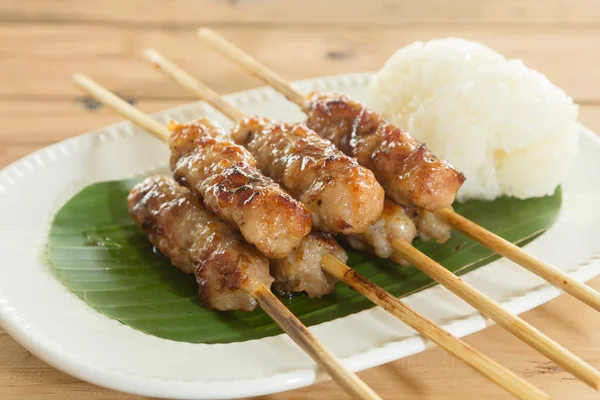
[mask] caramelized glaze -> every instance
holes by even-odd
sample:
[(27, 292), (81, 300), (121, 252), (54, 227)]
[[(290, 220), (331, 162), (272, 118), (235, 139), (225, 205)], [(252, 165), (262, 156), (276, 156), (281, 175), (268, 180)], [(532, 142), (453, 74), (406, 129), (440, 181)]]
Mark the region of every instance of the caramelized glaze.
[(205, 206), (219, 217), (237, 227), (248, 242), (255, 245), (267, 258), (282, 258), (294, 249), (311, 229), (311, 214), (302, 204), (294, 199), (270, 178), (264, 176), (256, 167), (256, 162), (251, 154), (244, 148), (226, 139), (224, 131), (215, 123), (205, 118), (201, 118), (194, 122), (183, 124), (171, 123), (169, 127), (171, 134), (171, 154), (170, 165), (177, 182), (187, 187), (202, 198)]
[(234, 310), (252, 311), (257, 305), (251, 293), (262, 285), (269, 287), (274, 280), (269, 274), (268, 261), (252, 246), (246, 243), (240, 235), (202, 206), (189, 190), (179, 185), (172, 179), (160, 176), (152, 176), (132, 188), (127, 200), (130, 214), (134, 220), (148, 235), (150, 242), (162, 253), (171, 260), (172, 264), (183, 272), (195, 275), (203, 304), (207, 307), (223, 311)]
[(430, 152), (428, 148), (407, 133), (393, 126), (384, 118), (360, 103), (353, 101), (342, 95), (327, 94), (314, 92), (308, 96), (304, 110), (308, 114), (307, 123), (308, 127), (316, 132), (322, 137), (332, 142), (347, 155), (356, 158), (359, 163), (372, 171), (385, 190), (386, 196), (403, 205), (421, 208), (430, 211), (434, 211), (451, 206), (457, 192), (465, 180), (465, 176), (447, 162), (438, 158)]

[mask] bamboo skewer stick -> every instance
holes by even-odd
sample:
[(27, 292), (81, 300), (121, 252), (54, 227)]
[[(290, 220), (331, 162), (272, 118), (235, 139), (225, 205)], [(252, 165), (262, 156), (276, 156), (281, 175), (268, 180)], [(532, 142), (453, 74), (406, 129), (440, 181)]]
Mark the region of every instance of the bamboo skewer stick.
[(172, 63), (163, 58), (156, 50), (149, 48), (144, 51), (144, 55), (159, 69), (168, 69), (170, 77), (179, 85), (188, 89), (193, 94), (211, 104), (223, 114), (232, 120), (236, 121), (243, 118), (245, 114), (238, 110), (227, 102), (223, 100), (221, 96), (206, 86), (201, 84), (190, 75)]
[[(520, 265), (558, 288), (563, 290), (584, 303), (600, 311), (600, 293), (586, 285), (578, 282), (561, 271), (528, 254), (523, 250), (471, 221), (461, 216), (450, 209), (445, 209), (436, 213), (442, 217), (455, 229), (470, 237), (486, 247)], [(305, 98), (300, 92), (293, 88), (291, 84), (274, 72), (253, 58), (242, 50), (213, 31), (206, 28), (198, 29), (198, 35), (220, 53), (259, 79), (272, 87), (298, 106), (304, 111)]]
[[(334, 257), (325, 257), (323, 261), (323, 269), (341, 280), (413, 328), (427, 337), (494, 381), (498, 383), (500, 378), (497, 374), (489, 370), (490, 362), (495, 364), (493, 368), (497, 371), (499, 366), (489, 359), (482, 355), (429, 320), (419, 315), (398, 299), (371, 282), (339, 261), (336, 262)], [(222, 100), (219, 95), (206, 85), (202, 83), (161, 55), (155, 49), (147, 49), (144, 54), (153, 64), (176, 82), (210, 104), (235, 122), (245, 114)], [(510, 391), (510, 386), (503, 386)], [(224, 108), (220, 108), (224, 104), (228, 105)], [(475, 359), (471, 356), (476, 353)], [(488, 369), (483, 368), (486, 365)]]
[(326, 255), (323, 259), (324, 270), (350, 286), (358, 292), (402, 321), (482, 374), (518, 398), (549, 398), (546, 394), (520, 378), (520, 377), (470, 346), (430, 320), (421, 315), (390, 293), (377, 286), (366, 278), (331, 255)]
[(600, 312), (600, 293), (589, 286), (573, 279), (561, 271), (527, 253), (512, 243), (500, 237), (462, 216), (449, 209), (445, 209), (436, 213), (450, 224), (453, 228), (510, 260), (522, 266), (528, 270), (591, 307)]
[(349, 394), (356, 399), (381, 399), (378, 395), (356, 375), (346, 369), (334, 355), (328, 350), (324, 346), (301, 321), (296, 318), (267, 287), (262, 287), (255, 292), (255, 297), (261, 307), (292, 339), (302, 350), (314, 360)]
[[(378, 287), (333, 257), (325, 257), (323, 261), (323, 268), (393, 314), (413, 328), (444, 348), (497, 384), (520, 399), (547, 399), (547, 395), (509, 370), (480, 353), (429, 320), (423, 317), (389, 293)], [(359, 380), (360, 385), (347, 376), (350, 373), (339, 368), (339, 363), (333, 357), (312, 335), (266, 287), (256, 292), (257, 301), (282, 329), (339, 383), (343, 387), (353, 393), (368, 394), (366, 385)], [(154, 130), (153, 135), (168, 139), (168, 130), (165, 135), (166, 128), (107, 90), (82, 75), (76, 75), (75, 79), (78, 84), (100, 101), (140, 126), (147, 127)], [(207, 88), (203, 88), (198, 84), (202, 91), (207, 94), (214, 93), (213, 99), (220, 100), (219, 96)], [(231, 115), (244, 115), (232, 106), (228, 105)], [(377, 398), (377, 397), (359, 397), (357, 398)]]
[(302, 109), (305, 101), (305, 96), (301, 93), (292, 87), (292, 85), (280, 76), (239, 48), (212, 30), (207, 28), (200, 28), (197, 33), (205, 41), (224, 56), (228, 58), (236, 64), (243, 67), (246, 71), (284, 95), (287, 99), (296, 104)]
[[(381, 400), (381, 398), (355, 374), (345, 368), (324, 346), (279, 300), (267, 287), (261, 287), (252, 294), (262, 308), (296, 343), (346, 391), (355, 399), (366, 399)], [(169, 133), (167, 128), (87, 77), (78, 73), (73, 77), (77, 84), (96, 99), (131, 121), (147, 130), (152, 134), (162, 140), (168, 143)]]
[(144, 129), (158, 139), (166, 143), (169, 142), (170, 133), (167, 127), (156, 121), (136, 107), (132, 106), (124, 100), (87, 77), (82, 74), (75, 74), (73, 78), (77, 85), (92, 96), (101, 103), (108, 106), (117, 113)]
[[(511, 315), (499, 305), (480, 292), (475, 289), (409, 244), (403, 242), (393, 244), (396, 251), (402, 257), (415, 262), (414, 265), (427, 275), (450, 290), (459, 297), (544, 355), (596, 390), (600, 390), (600, 373), (590, 365), (534, 328), (519, 317)], [(163, 70), (167, 75), (187, 89), (197, 94), (194, 88), (202, 87), (201, 93), (210, 94), (210, 96), (200, 96), (200, 98), (208, 102), (219, 111), (220, 103), (211, 103), (211, 99), (219, 96), (215, 92), (163, 57), (154, 50), (146, 51), (146, 54), (156, 66)], [(232, 119), (241, 112), (237, 112), (228, 116)], [(231, 57), (237, 58), (237, 53), (231, 53), (236, 55)], [(295, 91), (290, 87), (289, 91)], [(224, 114), (228, 110), (222, 110)], [(218, 37), (220, 41), (225, 40)]]
[(180, 68), (160, 55), (156, 50), (149, 48), (144, 51), (144, 55), (152, 62), (157, 69), (165, 71), (176, 83), (190, 91), (194, 95), (210, 104), (231, 120), (236, 121), (245, 117), (245, 114), (238, 110), (230, 104), (223, 100), (221, 96), (211, 89), (197, 80)]
[(408, 243), (395, 239), (392, 244), (399, 255), (423, 272), (487, 316), (499, 325), (572, 374), (596, 390), (600, 390), (600, 373), (590, 365), (517, 316), (509, 313), (498, 304), (474, 288)]

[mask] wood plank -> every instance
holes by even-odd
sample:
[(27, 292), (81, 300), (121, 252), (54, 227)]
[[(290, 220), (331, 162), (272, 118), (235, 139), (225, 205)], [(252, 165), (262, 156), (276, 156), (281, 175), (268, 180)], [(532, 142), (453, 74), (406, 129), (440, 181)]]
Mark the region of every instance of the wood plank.
[[(0, 142), (6, 146), (14, 144), (32, 146), (38, 145), (43, 146), (118, 122), (123, 121), (123, 118), (105, 107), (98, 107), (97, 103), (87, 104), (80, 99), (72, 101), (0, 101), (0, 118), (4, 123), (4, 128), (0, 133)], [(181, 101), (173, 100), (143, 100), (135, 104), (142, 110), (149, 113), (167, 109), (181, 104)]]
[[(424, 353), (361, 372), (361, 377), (384, 398), (395, 399), (442, 399), (453, 400), (476, 399), (505, 399), (509, 397), (499, 389), (484, 382), (477, 374), (440, 348), (435, 348)], [(584, 400), (598, 399), (598, 394), (497, 326), (467, 337), (467, 342), (547, 392), (552, 398), (559, 399), (575, 398)], [(600, 327), (600, 321), (597, 312), (568, 296), (563, 296), (524, 314), (524, 319), (596, 367), (600, 367), (600, 337), (594, 330), (593, 326)], [(312, 387), (260, 398), (262, 400), (299, 400), (312, 397), (319, 398), (327, 398), (334, 395), (336, 388), (334, 382), (324, 382)], [(600, 289), (600, 276), (589, 282), (593, 288)]]
[[(0, 134), (0, 167), (52, 142), (122, 120), (105, 108), (93, 109), (69, 80), (73, 72), (84, 72), (134, 101), (148, 113), (191, 101), (191, 97), (151, 69), (140, 54), (145, 47), (154, 46), (224, 94), (260, 85), (196, 40), (195, 29), (209, 24), (291, 80), (348, 72), (376, 70), (395, 49), (417, 40), (454, 36), (479, 40), (510, 57), (524, 58), (526, 64), (543, 72), (581, 103), (580, 121), (600, 133), (600, 77), (597, 66), (600, 61), (600, 2), (593, 0), (454, 0), (422, 0), (417, 2), (388, 0), (180, 0), (53, 0), (1, 0), (0, 9), (0, 118), (4, 128)], [(504, 399), (507, 395), (442, 350), (433, 350), (363, 372), (359, 375), (385, 398)], [(0, 400), (142, 399), (85, 383), (58, 371), (36, 358), (0, 329)], [(598, 395), (497, 327), (468, 337), (467, 341), (557, 398), (598, 399)], [(524, 315), (525, 319), (588, 361), (600, 368), (600, 320), (596, 313), (571, 298), (564, 296)], [(324, 382), (307, 388), (260, 398), (266, 400), (344, 397), (336, 383)], [(593, 286), (600, 290), (600, 278), (594, 279)]]
[(230, 24), (235, 23), (280, 25), (284, 24), (369, 25), (441, 24), (581, 24), (600, 24), (600, 4), (594, 0), (508, 0), (488, 2), (477, 0), (456, 0), (451, 2), (446, 0), (399, 1), (387, 0), (329, 0), (325, 1), (315, 0), (172, 0), (167, 2), (159, 0), (105, 0), (101, 1), (81, 0), (3, 0), (0, 6), (0, 20), (18, 22), (26, 21), (81, 22), (148, 25), (176, 29), (186, 26), (204, 24)]
[[(124, 119), (107, 108), (89, 109), (80, 100), (72, 101), (14, 101), (0, 100), (0, 118), (3, 122), (3, 128), (0, 132), (0, 143), (4, 146), (0, 147), (0, 167), (23, 155), (25, 151), (31, 151), (65, 139), (121, 121)], [(589, 128), (600, 134), (600, 104), (594, 105), (581, 105), (580, 110), (580, 121)], [(146, 112), (151, 113), (174, 107), (187, 102), (187, 100), (163, 99), (152, 100), (142, 99), (136, 105)], [(11, 149), (16, 145), (18, 149)]]
[(0, 169), (1, 169), (18, 160), (23, 157), (48, 145), (52, 144), (52, 142), (46, 142), (48, 143), (28, 144), (12, 144), (0, 143)]
[(600, 104), (593, 104), (591, 105), (581, 105), (579, 109), (579, 121), (588, 128), (595, 132), (595, 133), (600, 134)]
[[(20, 98), (45, 97), (49, 98), (78, 96), (79, 92), (69, 79), (74, 72), (84, 72), (110, 88), (137, 98), (191, 98), (188, 94), (164, 78), (159, 72), (152, 69), (141, 54), (146, 47), (153, 46), (222, 93), (258, 86), (258, 82), (197, 40), (194, 30), (167, 32), (157, 29), (135, 29), (102, 26), (29, 24), (25, 25), (6, 25), (0, 26), (0, 54), (3, 58), (0, 68), (0, 97)], [(511, 58), (523, 58), (527, 65), (543, 72), (578, 101), (600, 101), (600, 76), (597, 72), (597, 61), (600, 57), (600, 29), (517, 28), (513, 29), (486, 27), (441, 27), (385, 28), (373, 27), (365, 30), (329, 29), (320, 30), (259, 28), (250, 30), (239, 28), (219, 29), (223, 34), (287, 78), (293, 80), (350, 72), (377, 70), (395, 50), (414, 41), (450, 36), (465, 37), (481, 41)]]
[[(448, 400), (481, 399), (506, 399), (507, 395), (502, 390), (491, 384), (443, 350), (436, 347), (423, 353), (358, 373), (360, 377), (384, 398), (397, 400), (420, 399), (444, 399)], [(54, 369), (32, 355), (11, 338), (0, 330), (0, 363), (3, 367), (0, 371), (0, 397), (4, 400), (80, 400), (92, 398), (104, 400), (113, 399), (124, 400), (143, 399), (143, 397), (123, 394), (82, 382)], [(495, 326), (466, 338), (469, 343), (549, 393), (554, 398), (576, 398), (580, 400), (598, 399), (598, 394), (499, 328)], [(600, 320), (596, 312), (568, 296), (563, 296), (523, 315), (525, 319), (595, 366), (600, 368)], [(305, 388), (258, 398), (254, 400), (300, 400), (311, 398), (344, 399), (343, 394), (335, 383), (328, 381)], [(593, 287), (600, 290), (600, 276), (591, 282)]]

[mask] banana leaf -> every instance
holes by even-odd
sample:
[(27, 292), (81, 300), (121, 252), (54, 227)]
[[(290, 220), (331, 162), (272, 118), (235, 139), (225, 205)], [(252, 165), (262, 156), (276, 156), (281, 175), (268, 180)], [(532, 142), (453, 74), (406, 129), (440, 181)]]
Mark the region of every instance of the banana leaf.
[[(196, 343), (226, 343), (260, 338), (281, 333), (279, 328), (260, 308), (253, 312), (218, 312), (205, 309), (200, 305), (195, 278), (180, 272), (149, 243), (146, 236), (129, 217), (126, 202), (128, 191), (137, 183), (136, 179), (95, 183), (85, 188), (66, 203), (55, 216), (48, 238), (48, 259), (58, 278), (72, 291), (96, 310), (135, 329), (161, 338)], [(521, 244), (531, 240), (551, 226), (561, 206), (561, 193), (559, 188), (552, 196), (522, 200), (511, 198), (500, 198), (494, 201), (469, 201), (455, 206), (457, 212), (514, 243)], [(310, 299), (304, 294), (280, 299), (308, 326), (339, 318), (373, 307), (372, 303), (342, 283), (331, 294), (318, 299)], [(392, 262), (347, 249), (349, 256), (348, 265), (396, 296), (404, 296), (431, 286), (433, 281), (414, 267), (400, 267)], [(452, 271), (462, 274), (486, 264), (497, 258), (493, 253), (462, 235), (453, 232), (452, 238), (445, 244), (415, 241), (416, 247)]]

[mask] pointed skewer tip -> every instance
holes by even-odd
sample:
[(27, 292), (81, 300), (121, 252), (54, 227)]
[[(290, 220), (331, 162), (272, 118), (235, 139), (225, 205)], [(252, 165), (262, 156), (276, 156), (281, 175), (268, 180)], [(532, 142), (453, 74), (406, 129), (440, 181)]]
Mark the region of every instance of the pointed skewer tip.
[(143, 54), (144, 56), (152, 61), (156, 60), (155, 59), (160, 57), (160, 55), (158, 51), (156, 49), (152, 48), (146, 48), (143, 52)]
[(72, 78), (75, 82), (80, 83), (84, 81), (89, 79), (87, 76), (81, 73), (76, 73), (72, 75)]
[(214, 32), (212, 29), (204, 27), (200, 28), (197, 31), (198, 36), (202, 37), (206, 37), (211, 36)]

